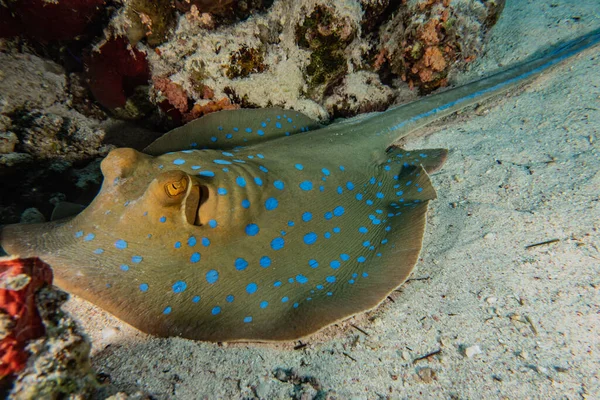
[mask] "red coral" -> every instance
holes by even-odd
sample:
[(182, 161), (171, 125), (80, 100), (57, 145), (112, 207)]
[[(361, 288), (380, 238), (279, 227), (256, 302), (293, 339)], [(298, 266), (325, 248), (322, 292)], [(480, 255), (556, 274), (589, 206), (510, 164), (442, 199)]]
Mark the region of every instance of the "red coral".
[(52, 272), (49, 266), (37, 258), (20, 259), (16, 258), (10, 259), (0, 259), (0, 313), (5, 321), (10, 320), (10, 330), (0, 341), (0, 379), (20, 371), (24, 366), (28, 357), (25, 347), (28, 341), (42, 336), (45, 332), (35, 301), (35, 292), (44, 285), (52, 283)]
[(153, 81), (155, 89), (161, 91), (163, 96), (167, 98), (168, 102), (174, 107), (182, 114), (187, 112), (189, 108), (188, 101), (188, 97), (186, 92), (181, 85), (175, 83), (166, 77), (154, 77)]
[(97, 17), (99, 17), (106, 0), (62, 0), (54, 2), (46, 0), (21, 0), (5, 2), (6, 6), (0, 6), (0, 37), (8, 37), (23, 34), (42, 41), (61, 40), (73, 40), (79, 35), (84, 34)]
[(125, 37), (117, 37), (108, 40), (86, 60), (86, 67), (91, 91), (98, 102), (108, 109), (123, 107), (126, 103), (128, 97), (132, 95), (135, 88), (140, 85), (147, 84), (150, 74), (148, 64), (145, 53), (132, 47)]

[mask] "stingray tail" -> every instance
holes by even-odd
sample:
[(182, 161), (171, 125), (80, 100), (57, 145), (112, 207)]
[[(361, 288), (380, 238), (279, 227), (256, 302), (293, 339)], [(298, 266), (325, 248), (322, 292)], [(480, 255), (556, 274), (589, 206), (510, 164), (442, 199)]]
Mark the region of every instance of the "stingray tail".
[(359, 117), (341, 124), (344, 130), (353, 127), (364, 136), (363, 132), (371, 132), (368, 136), (369, 144), (372, 148), (383, 147), (438, 119), (502, 93), (506, 93), (515, 87), (530, 81), (536, 76), (554, 66), (588, 49), (600, 44), (600, 28), (571, 41), (558, 45), (530, 60), (474, 82), (425, 97), (417, 101), (399, 106), (382, 113), (377, 113)]

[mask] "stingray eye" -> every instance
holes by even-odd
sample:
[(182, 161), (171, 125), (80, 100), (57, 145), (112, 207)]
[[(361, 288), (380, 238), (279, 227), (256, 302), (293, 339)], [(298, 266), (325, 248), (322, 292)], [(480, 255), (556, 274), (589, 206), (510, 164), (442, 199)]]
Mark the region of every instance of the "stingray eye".
[(160, 174), (151, 185), (151, 191), (156, 200), (165, 205), (173, 205), (180, 204), (185, 199), (189, 184), (189, 179), (188, 175), (181, 171), (176, 170), (174, 171), (170, 171)]
[(169, 197), (175, 197), (181, 194), (186, 192), (188, 184), (188, 180), (187, 177), (181, 177), (183, 178), (177, 181), (172, 181), (165, 184), (164, 187), (166, 192)]

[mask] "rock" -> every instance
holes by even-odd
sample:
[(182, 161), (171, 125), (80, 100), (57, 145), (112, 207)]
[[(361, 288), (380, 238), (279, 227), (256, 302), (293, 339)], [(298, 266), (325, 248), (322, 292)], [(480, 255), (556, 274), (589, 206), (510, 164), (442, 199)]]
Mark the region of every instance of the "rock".
[(477, 355), (480, 354), (482, 354), (482, 351), (479, 345), (474, 345), (472, 346), (467, 347), (464, 349), (464, 353), (467, 358), (472, 358)]
[(28, 208), (22, 213), (20, 221), (22, 223), (41, 223), (46, 222), (46, 219), (40, 211), (36, 208), (31, 207), (33, 208)]

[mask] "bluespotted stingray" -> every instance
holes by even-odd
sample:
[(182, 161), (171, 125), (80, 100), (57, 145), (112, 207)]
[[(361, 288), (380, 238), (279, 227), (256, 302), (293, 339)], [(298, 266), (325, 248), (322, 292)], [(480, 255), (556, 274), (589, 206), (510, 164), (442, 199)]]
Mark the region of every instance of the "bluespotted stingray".
[(102, 162), (103, 186), (94, 201), (78, 215), (43, 224), (5, 226), (0, 233), (0, 243), (9, 254), (40, 258), (53, 267), (56, 285), (96, 304), (143, 331), (162, 336), (174, 336), (213, 341), (271, 341), (301, 338), (344, 318), (375, 307), (409, 277), (421, 249), (428, 204), (436, 195), (427, 175), (440, 168), (448, 153), (443, 149), (407, 151), (391, 145), (395, 140), (455, 111), (512, 88), (562, 60), (600, 42), (600, 30), (558, 48), (547, 55), (479, 81), (388, 110), (324, 126), (295, 111), (279, 109), (221, 111), (192, 122), (161, 137), (142, 152), (126, 148), (113, 150)]

